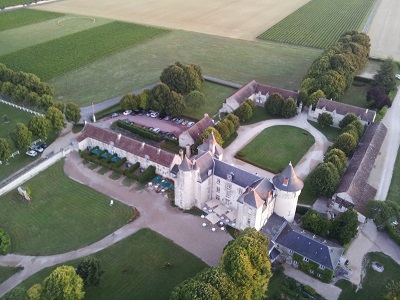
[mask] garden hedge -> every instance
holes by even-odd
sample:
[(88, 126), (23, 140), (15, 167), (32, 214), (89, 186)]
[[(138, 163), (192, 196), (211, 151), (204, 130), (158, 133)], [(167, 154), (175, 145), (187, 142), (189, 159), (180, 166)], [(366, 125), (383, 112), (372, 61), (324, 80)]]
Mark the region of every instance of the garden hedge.
[(154, 166), (150, 166), (139, 176), (138, 181), (141, 183), (146, 183), (148, 182), (156, 176), (156, 172), (155, 174), (156, 168)]
[(395, 228), (389, 223), (388, 222), (385, 226), (385, 229), (386, 231), (393, 240), (400, 246), (400, 236), (397, 232)]
[(11, 248), (11, 240), (7, 233), (1, 229), (0, 230), (0, 254), (5, 255), (6, 255), (10, 252)]
[(132, 165), (132, 166), (125, 170), (124, 174), (127, 175), (134, 172), (135, 171), (140, 167), (140, 163), (138, 162), (136, 162), (136, 163)]
[(160, 135), (150, 130), (140, 127), (128, 124), (123, 121), (119, 120), (117, 120), (116, 123), (117, 126), (124, 129), (141, 136), (157, 142), (161, 142), (163, 139), (164, 138)]

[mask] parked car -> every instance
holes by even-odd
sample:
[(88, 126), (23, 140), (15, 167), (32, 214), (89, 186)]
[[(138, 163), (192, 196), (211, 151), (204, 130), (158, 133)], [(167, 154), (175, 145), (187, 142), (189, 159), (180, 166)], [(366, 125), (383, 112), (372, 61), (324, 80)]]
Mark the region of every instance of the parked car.
[(158, 112), (154, 112), (150, 114), (150, 117), (154, 118), (158, 117), (159, 113)]
[(48, 145), (45, 143), (41, 143), (39, 146), (44, 149), (46, 149)]
[(33, 157), (35, 157), (38, 153), (37, 152), (33, 150), (30, 150), (26, 152), (26, 155)]
[(118, 113), (113, 113), (109, 115), (110, 118), (114, 118), (118, 116)]
[(195, 122), (190, 122), (187, 124), (187, 128), (188, 126), (189, 128), (195, 125)]
[(172, 117), (171, 116), (167, 116), (163, 119), (167, 121), (171, 120)]
[(400, 74), (396, 74), (395, 77), (400, 80)]
[(160, 132), (160, 128), (154, 128), (152, 131), (156, 133), (159, 133)]
[(166, 115), (164, 114), (159, 114), (158, 118), (159, 120), (163, 120), (164, 119)]
[(123, 115), (130, 115), (132, 112), (132, 110), (127, 110), (123, 112)]
[(30, 150), (32, 150), (36, 152), (41, 153), (45, 150), (39, 146), (35, 145), (32, 145), (30, 148)]
[(190, 121), (184, 120), (181, 125), (186, 126), (189, 122)]
[(153, 127), (149, 127), (146, 129), (153, 131), (154, 128)]

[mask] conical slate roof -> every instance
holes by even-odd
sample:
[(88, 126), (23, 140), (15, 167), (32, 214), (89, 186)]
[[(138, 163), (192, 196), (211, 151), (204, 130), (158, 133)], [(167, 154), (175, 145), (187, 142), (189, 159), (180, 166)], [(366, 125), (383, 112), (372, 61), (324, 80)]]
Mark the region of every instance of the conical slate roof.
[(298, 177), (297, 176), (293, 167), (291, 163), (289, 163), (289, 164), (281, 173), (274, 176), (273, 179), (273, 183), (275, 187), (281, 190), (289, 192), (295, 192), (299, 191), (303, 188), (304, 184), (302, 180)]

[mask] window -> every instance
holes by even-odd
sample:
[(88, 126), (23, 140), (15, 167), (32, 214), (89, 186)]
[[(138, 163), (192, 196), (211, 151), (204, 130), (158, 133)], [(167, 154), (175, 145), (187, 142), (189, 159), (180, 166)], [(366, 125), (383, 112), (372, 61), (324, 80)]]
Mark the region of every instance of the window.
[(252, 209), (249, 208), (248, 210), (248, 214), (251, 215), (252, 213)]
[(238, 188), (238, 194), (242, 194), (242, 189), (240, 188)]
[(226, 187), (227, 190), (230, 190), (232, 186), (230, 183), (226, 183), (225, 187)]
[(208, 176), (211, 176), (212, 174), (212, 170), (210, 170), (212, 169), (208, 170)]
[(326, 269), (325, 268), (323, 265), (319, 265), (319, 269), (322, 270)]
[(220, 192), (220, 187), (217, 187), (216, 190), (218, 192)]
[(221, 179), (217, 178), (217, 184), (220, 184), (220, 180)]
[(294, 267), (295, 266), (299, 265), (298, 264), (298, 263), (295, 259), (293, 262)]
[(283, 185), (286, 186), (287, 186), (289, 182), (289, 178), (284, 178)]
[(227, 174), (227, 179), (228, 181), (232, 181), (232, 174)]
[(220, 196), (218, 195), (216, 195), (216, 200), (220, 200)]
[(309, 262), (309, 259), (305, 257), (304, 256), (303, 261), (308, 262)]
[(309, 272), (310, 274), (314, 274), (314, 270), (311, 269)]
[(289, 250), (289, 253), (292, 254), (293, 254), (293, 250)]
[(227, 191), (226, 196), (228, 198), (230, 198), (231, 194), (231, 191)]
[(251, 219), (250, 221), (250, 217), (249, 219), (248, 217), (247, 224), (250, 225)]
[(322, 278), (321, 274), (317, 274), (318, 279), (319, 278)]

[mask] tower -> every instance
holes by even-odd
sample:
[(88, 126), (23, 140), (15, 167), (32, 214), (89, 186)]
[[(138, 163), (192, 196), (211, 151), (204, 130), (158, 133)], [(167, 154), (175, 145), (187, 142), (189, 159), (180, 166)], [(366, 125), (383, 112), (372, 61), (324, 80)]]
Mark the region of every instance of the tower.
[(193, 164), (187, 156), (185, 155), (182, 160), (182, 162), (179, 166), (178, 178), (177, 183), (179, 183), (175, 187), (175, 204), (181, 208), (186, 210), (191, 209), (194, 205), (195, 178), (196, 174), (192, 171), (193, 167)]
[(276, 214), (286, 219), (290, 223), (294, 221), (294, 219), (298, 198), (304, 185), (303, 181), (299, 178), (297, 176), (293, 167), (290, 162), (289, 164), (281, 173), (274, 176), (272, 181), (275, 187), (276, 195), (274, 210)]

